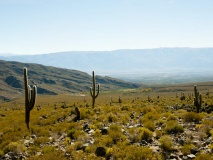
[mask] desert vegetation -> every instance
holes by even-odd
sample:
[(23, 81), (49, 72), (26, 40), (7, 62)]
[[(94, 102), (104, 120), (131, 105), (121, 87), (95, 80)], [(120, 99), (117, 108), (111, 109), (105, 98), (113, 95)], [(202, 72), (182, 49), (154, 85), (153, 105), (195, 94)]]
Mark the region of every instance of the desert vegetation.
[[(37, 110), (34, 106), (36, 94), (36, 86), (32, 89), (28, 87), (27, 76), (27, 71), (25, 68), (24, 72), (26, 91), (22, 98), (14, 99), (13, 101), (1, 102), (0, 107), (0, 158), (3, 159), (66, 159), (132, 159), (207, 159), (209, 160), (213, 158), (213, 145), (212, 141), (213, 135), (213, 113), (212, 111), (213, 97), (209, 88), (205, 88), (199, 91), (199, 85), (193, 88), (193, 84), (184, 94), (182, 91), (170, 92), (169, 90), (158, 92), (153, 87), (145, 88), (143, 87), (135, 89), (118, 90), (111, 92), (101, 91), (99, 84), (96, 95), (94, 71), (92, 80), (93, 88), (87, 91), (83, 94), (69, 95), (60, 94), (56, 95), (38, 95), (36, 102)], [(27, 127), (25, 125), (26, 121)]]

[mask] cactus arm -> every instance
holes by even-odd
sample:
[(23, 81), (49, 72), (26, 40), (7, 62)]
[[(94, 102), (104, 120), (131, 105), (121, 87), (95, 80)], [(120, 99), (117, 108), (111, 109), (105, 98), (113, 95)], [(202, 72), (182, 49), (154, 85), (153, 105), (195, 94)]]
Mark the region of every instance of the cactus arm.
[(32, 91), (31, 89), (31, 95), (29, 105), (30, 112), (34, 107), (35, 103), (37, 94), (37, 88), (34, 84)]
[(99, 94), (100, 85), (98, 84), (97, 94), (96, 94), (95, 98), (97, 98)]

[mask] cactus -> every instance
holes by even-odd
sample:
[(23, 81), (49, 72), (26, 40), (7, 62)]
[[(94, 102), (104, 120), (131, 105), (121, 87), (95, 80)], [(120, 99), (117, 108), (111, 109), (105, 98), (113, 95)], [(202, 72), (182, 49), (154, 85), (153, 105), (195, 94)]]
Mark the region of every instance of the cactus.
[(76, 115), (76, 121), (79, 120), (80, 120), (80, 112), (78, 108), (79, 107), (75, 107)]
[(202, 95), (197, 91), (196, 84), (194, 87), (194, 105), (196, 106), (197, 112), (198, 114), (200, 110), (202, 105)]
[(30, 112), (33, 108), (35, 104), (37, 92), (37, 89), (35, 85), (33, 86), (33, 90), (28, 83), (27, 68), (24, 68), (24, 77), (25, 93), (25, 120), (28, 130), (30, 127), (29, 128), (30, 116)]
[(100, 85), (98, 84), (97, 94), (95, 94), (96, 90), (95, 81), (94, 70), (92, 73), (93, 83), (93, 87), (90, 88), (90, 92), (92, 99), (92, 104), (93, 108), (95, 104), (95, 99), (98, 97), (99, 93)]

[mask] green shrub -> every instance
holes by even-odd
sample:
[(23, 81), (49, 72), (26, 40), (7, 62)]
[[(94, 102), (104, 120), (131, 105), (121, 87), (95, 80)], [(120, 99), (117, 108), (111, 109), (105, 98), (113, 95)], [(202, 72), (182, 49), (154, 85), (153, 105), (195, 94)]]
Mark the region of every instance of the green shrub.
[(183, 114), (184, 121), (187, 122), (200, 122), (201, 121), (203, 117), (202, 114), (193, 112), (185, 112), (187, 113)]
[(109, 135), (112, 139), (114, 143), (115, 143), (123, 137), (123, 133), (121, 131), (121, 127), (120, 126), (115, 124), (111, 124), (109, 128), (109, 132), (108, 133)]
[(193, 144), (184, 144), (184, 146), (182, 146), (181, 150), (183, 154), (183, 155), (187, 155), (191, 153), (191, 149), (195, 147), (194, 146)]
[(0, 158), (4, 156), (4, 153), (1, 149), (0, 152)]
[(160, 160), (161, 158), (161, 156), (153, 153), (151, 149), (147, 147), (138, 147), (134, 145), (131, 145), (127, 147), (123, 146), (122, 148), (114, 147), (113, 146), (113, 151), (112, 155), (113, 159), (132, 160), (153, 160), (157, 159)]
[(77, 129), (73, 128), (70, 130), (68, 130), (67, 136), (71, 138), (72, 139), (77, 139), (80, 134), (80, 133)]
[(168, 133), (181, 133), (185, 130), (184, 129), (181, 125), (180, 126), (176, 120), (170, 120), (172, 121), (168, 121), (166, 124), (165, 132), (166, 131)]
[(117, 116), (113, 114), (110, 114), (108, 117), (108, 122), (110, 123), (118, 121), (117, 120)]
[(147, 120), (149, 121), (145, 121), (143, 124), (144, 127), (150, 129), (148, 130), (154, 131), (155, 129), (155, 125), (153, 121), (151, 120)]
[(42, 151), (44, 154), (51, 153), (55, 151), (55, 147), (51, 146), (44, 146), (42, 150)]
[(150, 141), (151, 140), (153, 136), (153, 132), (148, 129), (149, 128), (140, 127), (138, 131), (139, 133), (140, 140), (143, 141), (141, 140)]
[(158, 140), (162, 135), (163, 134), (162, 131), (158, 130), (155, 131), (156, 137)]
[(170, 137), (171, 136), (165, 135), (161, 137), (159, 141), (160, 143), (160, 147), (165, 151), (171, 151), (172, 149), (172, 138)]
[(203, 154), (202, 153), (198, 154), (194, 160), (209, 160), (213, 159), (213, 154), (207, 153)]
[(18, 154), (26, 150), (25, 146), (24, 145), (17, 142), (13, 142), (9, 143), (6, 147), (5, 146), (4, 153), (12, 152), (16, 154)]

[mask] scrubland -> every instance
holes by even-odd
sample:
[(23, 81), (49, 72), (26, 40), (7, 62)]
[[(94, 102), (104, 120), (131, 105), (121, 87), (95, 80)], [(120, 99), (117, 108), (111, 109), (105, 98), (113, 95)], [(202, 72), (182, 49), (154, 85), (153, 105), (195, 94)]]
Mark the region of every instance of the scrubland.
[[(193, 86), (185, 95), (185, 100), (180, 100), (181, 92), (173, 92), (165, 91), (157, 92), (149, 88), (117, 91), (113, 92), (100, 92), (93, 109), (92, 104), (92, 100), (89, 93), (85, 93), (48, 96), (42, 95), (38, 95), (35, 108), (31, 111), (30, 124), (30, 129), (27, 129), (25, 122), (24, 97), (8, 102), (0, 102), (0, 155), (1, 159), (46, 159), (56, 160), (71, 159), (107, 159), (111, 160), (124, 159), (130, 160), (149, 159), (196, 159), (209, 160), (213, 158), (213, 145), (212, 141), (213, 135), (213, 112), (208, 112), (204, 110), (200, 113), (196, 113), (196, 109), (193, 103)], [(203, 94), (202, 107), (210, 107), (213, 103), (213, 93), (208, 95)], [(75, 110), (76, 106), (80, 112), (80, 120), (75, 120), (76, 114)]]

